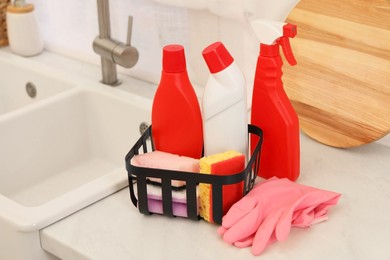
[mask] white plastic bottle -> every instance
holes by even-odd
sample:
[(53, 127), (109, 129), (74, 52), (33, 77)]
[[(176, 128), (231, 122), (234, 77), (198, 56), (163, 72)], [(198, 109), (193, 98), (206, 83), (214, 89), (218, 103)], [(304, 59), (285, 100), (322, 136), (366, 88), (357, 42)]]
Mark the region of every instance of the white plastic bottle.
[(9, 5), (7, 8), (7, 16), (6, 14), (7, 24), (8, 38), (11, 51), (19, 55), (24, 56), (31, 56), (39, 54), (43, 49), (43, 42), (39, 32), (37, 23), (34, 11), (34, 6), (31, 4), (26, 4), (25, 1), (15, 1), (15, 5)]
[(205, 156), (227, 151), (228, 150), (234, 150), (243, 154), (248, 158), (248, 125), (247, 100), (245, 79), (240, 69), (230, 54), (221, 42), (216, 42), (205, 48), (202, 53), (211, 74), (206, 85), (203, 96), (202, 105), (202, 109), (204, 136), (204, 152)]

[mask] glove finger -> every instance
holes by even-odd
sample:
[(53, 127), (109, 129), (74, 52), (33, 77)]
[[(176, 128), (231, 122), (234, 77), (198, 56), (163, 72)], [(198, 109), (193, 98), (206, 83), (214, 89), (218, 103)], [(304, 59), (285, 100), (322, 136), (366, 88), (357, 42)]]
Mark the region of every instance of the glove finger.
[(317, 206), (314, 206), (310, 208), (304, 209), (299, 212), (292, 222), (293, 226), (300, 227), (306, 227), (326, 221), (328, 219), (327, 212), (328, 208), (332, 205), (321, 205)]
[(243, 218), (254, 209), (256, 205), (256, 201), (251, 198), (244, 196), (244, 197), (233, 205), (229, 210), (222, 220), (222, 226), (227, 229), (231, 228), (234, 225)]
[(327, 212), (330, 207), (336, 205), (338, 202), (341, 196), (341, 194), (337, 193), (332, 193), (330, 194), (334, 196), (327, 201), (322, 203), (316, 208), (315, 213), (316, 217), (319, 216), (327, 215)]
[[(292, 223), (294, 218), (293, 219), (294, 212), (300, 211), (301, 213), (306, 210), (307, 210), (307, 212), (311, 211), (316, 207), (312, 205), (311, 204), (311, 203), (313, 199), (312, 193), (308, 193), (299, 198), (299, 199), (290, 206), (288, 208), (281, 217), (280, 220), (277, 224), (275, 234), (276, 232), (276, 237), (278, 241), (284, 241), (287, 239), (290, 232)], [(310, 223), (312, 219), (308, 218), (302, 218), (301, 221), (307, 221), (305, 222), (304, 222), (299, 223), (303, 226), (310, 226)]]
[(261, 204), (258, 204), (255, 208), (246, 215), (238, 222), (226, 231), (223, 236), (223, 240), (228, 243), (232, 244), (236, 242), (246, 238), (255, 233), (259, 226), (262, 220), (261, 208)]
[(307, 209), (295, 211), (293, 216), (292, 219), (291, 226), (302, 228), (310, 227), (315, 219), (315, 215), (314, 208), (316, 207), (308, 207)]
[[(301, 212), (294, 212), (293, 214), (289, 213), (284, 216), (282, 216), (278, 224), (277, 223), (276, 232), (275, 230), (277, 240), (282, 242), (286, 240), (287, 239), (292, 227), (307, 228), (311, 226), (314, 223), (315, 219), (314, 213), (312, 209), (308, 209), (307, 212), (299, 211)], [(294, 213), (299, 213), (297, 214)]]
[(311, 225), (317, 224), (328, 220), (328, 216), (326, 215), (320, 217), (316, 217), (312, 220)]
[(317, 189), (306, 186), (304, 187), (313, 190), (307, 193), (300, 197), (297, 201), (293, 203), (281, 218), (277, 225), (276, 230), (276, 236), (278, 241), (282, 241), (286, 240), (290, 232), (293, 221), (296, 217), (292, 218), (295, 211), (300, 211), (300, 218), (295, 221), (294, 226), (309, 227), (315, 219), (313, 215), (317, 207), (321, 209), (320, 211), (321, 215), (316, 218), (319, 219), (326, 219), (321, 217), (323, 216), (322, 204), (337, 203), (340, 194), (332, 192)]
[(217, 233), (220, 235), (222, 235), (229, 229), (224, 228), (226, 227), (221, 226), (217, 229)]
[(254, 234), (253, 234), (248, 237), (248, 238), (235, 242), (234, 245), (239, 248), (243, 248), (251, 246), (253, 242), (254, 238)]
[(270, 238), (267, 243), (266, 247), (267, 247), (272, 244), (276, 242), (277, 241), (278, 241), (276, 237), (275, 232), (273, 232)]
[(277, 240), (280, 241), (285, 241), (287, 238), (290, 232), (291, 228), (291, 224), (293, 213), (294, 213), (293, 208), (291, 208), (289, 209), (283, 213), (275, 227), (275, 235)]
[(297, 215), (294, 217), (292, 222), (294, 226), (301, 227), (308, 227), (314, 224), (322, 222), (328, 219), (327, 212), (330, 207), (335, 205), (338, 201), (341, 195), (341, 194), (329, 191), (318, 189), (305, 195), (299, 203), (299, 200), (296, 206), (295, 206)]
[[(255, 234), (252, 234), (251, 236), (244, 240), (235, 242), (234, 245), (239, 248), (243, 248), (251, 246), (253, 243)], [(270, 238), (267, 243), (266, 247), (267, 247), (277, 241), (275, 234), (276, 233), (272, 233), (271, 237)]]
[(279, 210), (274, 213), (270, 213), (263, 222), (257, 231), (255, 235), (252, 247), (252, 254), (257, 256), (261, 254), (269, 243), (269, 241), (273, 241), (272, 238), (276, 225), (278, 222), (283, 212)]

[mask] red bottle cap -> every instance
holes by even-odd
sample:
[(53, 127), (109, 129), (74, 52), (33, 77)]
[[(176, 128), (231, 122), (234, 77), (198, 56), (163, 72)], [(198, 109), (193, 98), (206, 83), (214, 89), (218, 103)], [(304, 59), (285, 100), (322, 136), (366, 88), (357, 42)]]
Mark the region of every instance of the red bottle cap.
[(182, 45), (173, 44), (171, 45), (166, 45), (163, 49), (163, 71), (169, 73), (177, 73), (184, 72), (186, 69), (186, 62), (184, 48)]
[(222, 43), (223, 42), (215, 42), (203, 50), (202, 54), (211, 73), (217, 73), (223, 70), (227, 67), (231, 65), (234, 60), (233, 58)]

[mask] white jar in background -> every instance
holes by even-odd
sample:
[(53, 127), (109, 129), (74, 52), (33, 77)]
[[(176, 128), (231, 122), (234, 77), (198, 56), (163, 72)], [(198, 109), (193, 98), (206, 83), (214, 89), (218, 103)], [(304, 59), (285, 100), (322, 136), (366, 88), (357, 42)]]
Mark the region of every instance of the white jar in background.
[(26, 4), (21, 6), (9, 5), (7, 8), (6, 21), (7, 19), (7, 29), (9, 44), (11, 51), (19, 55), (24, 56), (31, 56), (39, 54), (43, 49), (43, 42), (39, 32), (37, 23), (34, 11), (34, 6), (31, 4)]
[(206, 156), (223, 152), (230, 150), (234, 150), (243, 154), (248, 158), (248, 125), (247, 99), (245, 79), (242, 72), (230, 54), (221, 42), (216, 42), (205, 48), (202, 54), (206, 62), (211, 73), (205, 88), (202, 101), (202, 111), (204, 135), (204, 154)]

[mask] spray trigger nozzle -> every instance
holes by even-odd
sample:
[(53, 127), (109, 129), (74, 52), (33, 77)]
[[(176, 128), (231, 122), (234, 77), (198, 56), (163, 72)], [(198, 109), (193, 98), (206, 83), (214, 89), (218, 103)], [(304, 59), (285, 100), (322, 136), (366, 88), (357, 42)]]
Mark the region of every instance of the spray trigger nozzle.
[(293, 38), (296, 36), (297, 32), (297, 26), (292, 24), (286, 23), (283, 27), (283, 36), (278, 39), (277, 42), (281, 45), (283, 52), (284, 55), (288, 63), (292, 66), (296, 65), (297, 63), (293, 53), (292, 50), (290, 43), (289, 38)]

